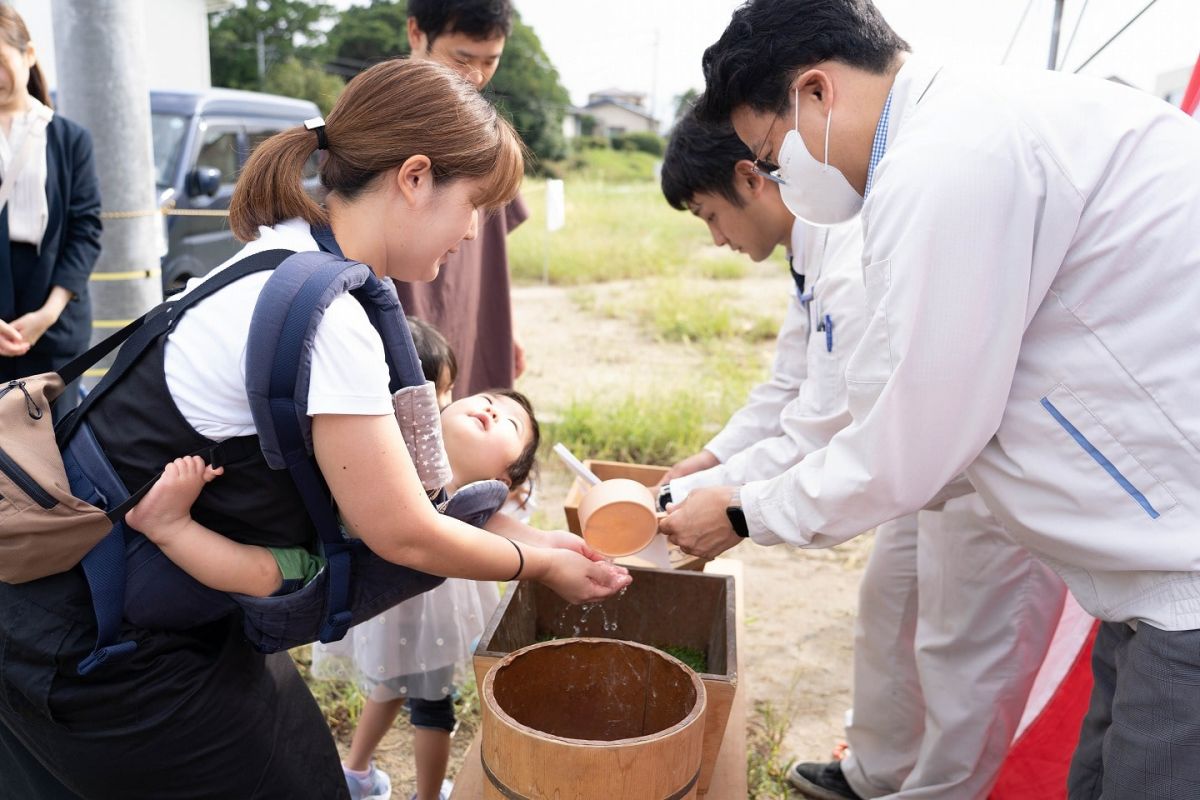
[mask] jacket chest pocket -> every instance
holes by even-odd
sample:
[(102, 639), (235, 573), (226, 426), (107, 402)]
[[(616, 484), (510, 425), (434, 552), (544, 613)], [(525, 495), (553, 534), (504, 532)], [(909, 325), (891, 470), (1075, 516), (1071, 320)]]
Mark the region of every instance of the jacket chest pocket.
[(1081, 459), (1085, 457), (1091, 461), (1081, 479), (1106, 482), (1123, 493), (1154, 520), (1177, 505), (1177, 500), (1157, 478), (1111, 433), (1077, 396), (1061, 383), (1040, 400), (1041, 405), (1079, 449)]
[[(813, 405), (815, 410), (822, 414), (833, 413), (844, 407), (846, 399), (846, 383), (843, 368), (848, 352), (845, 346), (841, 346), (832, 335), (827, 337), (825, 329), (813, 331), (808, 353), (809, 380), (815, 382), (815, 392), (813, 392)], [(836, 320), (830, 315), (831, 324), (836, 326)]]
[(848, 382), (865, 383), (884, 383), (891, 375), (893, 366), (887, 305), (885, 299), (891, 283), (890, 260), (886, 259), (866, 266), (863, 271), (867, 311), (871, 314), (860, 342), (846, 364), (845, 377)]

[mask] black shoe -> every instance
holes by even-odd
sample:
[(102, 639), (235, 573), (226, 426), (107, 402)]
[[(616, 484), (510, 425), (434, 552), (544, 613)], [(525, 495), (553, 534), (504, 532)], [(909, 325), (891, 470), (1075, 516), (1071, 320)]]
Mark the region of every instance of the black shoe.
[(813, 800), (862, 800), (845, 779), (840, 761), (818, 763), (812, 762), (795, 764), (787, 773), (787, 781), (804, 796)]

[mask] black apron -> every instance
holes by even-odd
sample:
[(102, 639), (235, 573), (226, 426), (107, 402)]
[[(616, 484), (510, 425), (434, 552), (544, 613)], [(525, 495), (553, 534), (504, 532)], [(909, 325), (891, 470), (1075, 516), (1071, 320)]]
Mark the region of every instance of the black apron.
[[(349, 798), (337, 751), (323, 715), (286, 652), (265, 656), (250, 648), (235, 615), (183, 632), (148, 631), (125, 624), (120, 639), (138, 642), (134, 654), (82, 678), (76, 668), (96, 643), (96, 623), (89, 590), (80, 568), (71, 571), (21, 585), (0, 584), (0, 800), (75, 798), (126, 800), (204, 798)], [(175, 407), (162, 374), (162, 351), (146, 356), (95, 408), (89, 419), (100, 441), (121, 446), (106, 448), (123, 478), (132, 481), (187, 449), (196, 435)], [(289, 545), (309, 540), (312, 523), (293, 515), (300, 507), (287, 476), (248, 464), (228, 472), (212, 486), (236, 490), (237, 497), (204, 498), (194, 511), (197, 520), (259, 533), (237, 537), (256, 544)]]

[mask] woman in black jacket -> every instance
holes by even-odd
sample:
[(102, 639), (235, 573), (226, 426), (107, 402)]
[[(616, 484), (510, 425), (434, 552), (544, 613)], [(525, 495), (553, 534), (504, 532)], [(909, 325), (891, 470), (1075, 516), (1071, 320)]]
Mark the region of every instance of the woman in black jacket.
[[(92, 328), (88, 283), (100, 249), (100, 201), (90, 134), (85, 129), (53, 112), (24, 20), (10, 6), (0, 4), (0, 177), (9, 184), (7, 201), (0, 214), (0, 241), (7, 240), (8, 247), (0, 246), (0, 383), (58, 368), (87, 348)], [(59, 402), (58, 411), (73, 405), (78, 393), (71, 391)]]

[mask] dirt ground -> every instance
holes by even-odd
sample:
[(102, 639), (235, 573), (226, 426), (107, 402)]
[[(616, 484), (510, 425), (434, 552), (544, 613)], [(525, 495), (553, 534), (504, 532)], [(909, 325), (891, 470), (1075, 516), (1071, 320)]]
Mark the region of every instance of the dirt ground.
[[(743, 677), (753, 702), (769, 702), (787, 723), (780, 751), (781, 758), (825, 759), (842, 735), (845, 711), (850, 707), (850, 670), (857, 589), (872, 542), (867, 535), (834, 550), (799, 550), (785, 547), (763, 548), (746, 542), (726, 555), (744, 561), (746, 640), (740, 643)], [(552, 409), (585, 392), (592, 396), (619, 391), (622, 397), (633, 386), (651, 387), (700, 380), (703, 357), (684, 345), (658, 343), (632, 330), (628, 322), (580, 310), (569, 288), (534, 286), (514, 289), (513, 300), (519, 333), (527, 349), (529, 371), (518, 383), (540, 409)], [(407, 800), (412, 780), (411, 740), (403, 724), (388, 735), (376, 760), (393, 777), (394, 797)], [(732, 300), (782, 308), (787, 289), (782, 275), (723, 283)], [(545, 521), (562, 526), (561, 504), (568, 482), (567, 474), (555, 464), (544, 464), (538, 500)], [(476, 729), (464, 724), (455, 738), (452, 775)], [(636, 289), (636, 284), (611, 284), (588, 289), (612, 298)], [(763, 364), (768, 364), (771, 342), (761, 346)]]

